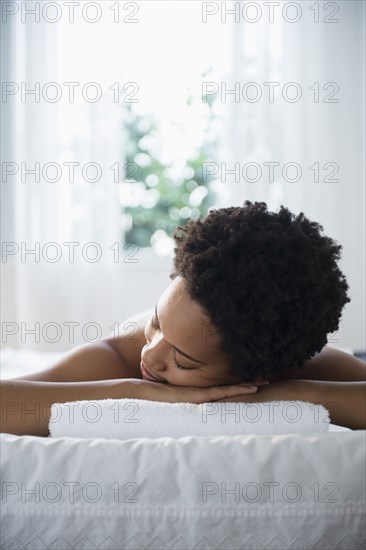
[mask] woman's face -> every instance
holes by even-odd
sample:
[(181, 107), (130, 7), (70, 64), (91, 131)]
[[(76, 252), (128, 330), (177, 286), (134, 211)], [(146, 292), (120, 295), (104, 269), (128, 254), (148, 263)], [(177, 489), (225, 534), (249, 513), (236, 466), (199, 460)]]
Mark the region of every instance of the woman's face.
[(150, 374), (160, 382), (175, 385), (201, 387), (206, 387), (216, 385), (226, 385), (240, 383), (239, 378), (229, 370), (228, 358), (217, 350), (219, 340), (217, 330), (210, 322), (198, 304), (191, 300), (185, 288), (184, 278), (177, 276), (160, 297), (156, 305), (156, 312), (146, 325), (145, 330), (146, 345), (142, 349), (141, 358), (144, 366)]

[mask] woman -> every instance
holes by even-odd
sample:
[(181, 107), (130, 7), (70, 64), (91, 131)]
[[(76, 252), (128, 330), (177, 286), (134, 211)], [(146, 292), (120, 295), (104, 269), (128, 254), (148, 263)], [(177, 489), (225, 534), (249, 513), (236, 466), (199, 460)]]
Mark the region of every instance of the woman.
[(3, 414), (1, 432), (47, 436), (50, 405), (56, 402), (126, 397), (171, 402), (243, 401), (248, 402), (298, 399), (324, 405), (330, 410), (331, 422), (355, 429), (366, 429), (365, 364), (357, 358), (326, 346), (328, 334), (337, 331), (344, 305), (349, 302), (347, 281), (337, 265), (342, 247), (328, 237), (321, 235), (322, 226), (307, 219), (302, 212), (297, 217), (282, 205), (278, 213), (268, 212), (266, 203), (245, 201), (243, 206), (212, 210), (203, 220), (191, 221), (173, 233), (176, 244), (172, 281), (153, 308), (127, 320), (121, 325), (119, 334), (110, 336), (96, 344), (87, 344), (70, 351), (56, 364), (46, 371), (2, 382)]

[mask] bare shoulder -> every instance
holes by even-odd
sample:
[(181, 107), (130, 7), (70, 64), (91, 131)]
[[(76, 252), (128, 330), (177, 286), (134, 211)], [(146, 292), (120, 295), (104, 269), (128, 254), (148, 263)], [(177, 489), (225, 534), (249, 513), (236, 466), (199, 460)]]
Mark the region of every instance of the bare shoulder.
[(131, 378), (137, 378), (141, 377), (140, 367), (141, 353), (142, 349), (146, 343), (145, 334), (145, 326), (153, 314), (155, 308), (149, 308), (128, 317), (120, 323), (117, 330), (104, 339), (119, 355), (123, 363), (127, 369)]
[(325, 380), (330, 381), (366, 381), (366, 364), (360, 359), (350, 354), (327, 345), (321, 351), (312, 358), (304, 362), (302, 369), (285, 369), (279, 373), (275, 380), (292, 379)]

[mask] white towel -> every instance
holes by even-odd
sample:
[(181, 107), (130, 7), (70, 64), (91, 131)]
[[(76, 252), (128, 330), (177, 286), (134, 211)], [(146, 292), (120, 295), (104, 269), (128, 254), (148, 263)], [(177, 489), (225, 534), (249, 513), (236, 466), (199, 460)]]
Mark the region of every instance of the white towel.
[(257, 403), (211, 402), (202, 404), (180, 403), (169, 403), (145, 400), (123, 398), (92, 401), (78, 401), (52, 404), (49, 425), (50, 437), (64, 437), (126, 439), (144, 437), (150, 438), (196, 436), (236, 435), (257, 434), (316, 433), (329, 432), (329, 414), (324, 406), (302, 401), (276, 401)]

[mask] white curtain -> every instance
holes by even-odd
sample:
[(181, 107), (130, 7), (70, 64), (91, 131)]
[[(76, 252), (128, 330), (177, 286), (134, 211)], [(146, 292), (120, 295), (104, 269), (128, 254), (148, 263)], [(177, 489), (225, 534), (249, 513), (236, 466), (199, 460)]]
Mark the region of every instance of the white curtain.
[[(295, 213), (302, 211), (311, 219), (319, 222), (324, 228), (324, 232), (344, 246), (340, 266), (350, 285), (351, 302), (344, 309), (339, 331), (327, 338), (332, 345), (349, 346), (355, 351), (365, 349), (365, 185), (364, 160), (365, 142), (364, 134), (365, 114), (364, 107), (365, 85), (365, 3), (351, 0), (332, 3), (313, 2), (283, 3), (275, 9), (272, 24), (264, 15), (270, 9), (260, 2), (263, 16), (255, 25), (248, 20), (255, 18), (255, 11), (247, 12), (246, 20), (241, 18), (240, 23), (233, 22), (233, 60), (230, 83), (258, 83), (263, 94), (262, 99), (256, 103), (246, 101), (230, 102), (231, 114), (226, 128), (227, 144), (225, 155), (231, 170), (238, 161), (241, 170), (251, 163), (257, 164), (262, 171), (255, 167), (249, 168), (245, 179), (241, 173), (239, 183), (228, 175), (226, 187), (230, 187), (229, 199), (240, 205), (245, 199), (266, 201), (270, 210), (276, 210), (282, 203)], [(296, 98), (297, 91), (301, 90), (302, 96), (298, 102), (283, 101), (282, 93), (287, 83), (297, 83), (287, 88), (287, 96), (290, 100)], [(273, 102), (268, 102), (270, 82), (275, 83)], [(272, 161), (280, 164), (274, 167), (274, 181), (270, 180), (269, 165)], [(282, 16), (282, 8), (287, 4), (296, 4), (297, 8), (292, 7)], [(254, 98), (255, 88), (248, 90), (249, 98)], [(292, 23), (286, 19), (296, 20), (299, 16), (299, 21)], [(260, 172), (262, 177), (254, 182)], [(316, 5), (319, 10), (317, 23)], [(245, 2), (241, 2), (241, 14)]]
[[(23, 104), (19, 94), (9, 98), (6, 108), (14, 113), (15, 127), (7, 159), (30, 170), (39, 162), (41, 173), (38, 183), (30, 173), (22, 183), (21, 170), (7, 179), (15, 192), (14, 200), (9, 195), (8, 203), (14, 218), (14, 235), (8, 239), (20, 247), (17, 253), (8, 257), (3, 269), (9, 296), (13, 290), (14, 301), (3, 301), (3, 320), (11, 327), (1, 344), (46, 351), (62, 351), (100, 337), (100, 329), (105, 336), (127, 317), (152, 306), (169, 283), (170, 257), (159, 258), (149, 250), (135, 250), (123, 242), (119, 196), (120, 188), (110, 167), (119, 163), (123, 180), (124, 150), (124, 133), (121, 97), (133, 91), (132, 86), (124, 89), (125, 83), (137, 83), (138, 89), (136, 109), (174, 119), (180, 127), (194, 128), (186, 114), (185, 103), (188, 90), (199, 94), (201, 73), (213, 65), (216, 71), (225, 65), (229, 41), (224, 37), (224, 47), (216, 40), (220, 22), (204, 26), (201, 21), (201, 3), (155, 2), (95, 3), (101, 11), (100, 21), (94, 24), (82, 18), (83, 3), (75, 3), (75, 21), (69, 23), (69, 10), (62, 1), (58, 3), (62, 20), (52, 25), (41, 16), (39, 23), (29, 14), (22, 23), (21, 10), (43, 9), (43, 4), (36, 2), (15, 2), (19, 9), (4, 25), (9, 31), (9, 40), (4, 40), (8, 53), (15, 52), (7, 80), (25, 84), (28, 90), (38, 81), (42, 89), (39, 104), (29, 95)], [(103, 100), (89, 104), (80, 96), (83, 84), (96, 81), (103, 89)], [(97, 163), (103, 171), (102, 179), (90, 184), (81, 176), (83, 167), (89, 162)], [(63, 172), (59, 182), (44, 181), (42, 167), (57, 162)], [(103, 257), (94, 264), (81, 255), (87, 243), (97, 243)], [(166, 143), (165, 157), (177, 152), (186, 153), (186, 145), (183, 141)], [(44, 87), (53, 81), (60, 85), (63, 96), (58, 102), (45, 101), (42, 92), (52, 98), (57, 89)], [(40, 247), (40, 262), (28, 253), (22, 262), (21, 248)], [(77, 82), (74, 104), (67, 100), (69, 87), (64, 82)], [(75, 262), (69, 263), (69, 247), (62, 243), (80, 243), (75, 249)], [(52, 241), (62, 248), (62, 258), (54, 263), (50, 260), (57, 252), (57, 247), (48, 246)], [(75, 181), (70, 181), (69, 167), (72, 162), (80, 163), (75, 168)], [(120, 102), (114, 102), (115, 82), (120, 86)], [(57, 178), (57, 172), (51, 166), (46, 174), (48, 179)], [(89, 18), (95, 17), (96, 11), (91, 5), (86, 13)], [(55, 17), (56, 11), (50, 4), (48, 18)], [(222, 38), (230, 33), (227, 26), (221, 31)], [(119, 262), (115, 261), (118, 244), (120, 248)], [(92, 258), (95, 251), (92, 246), (87, 250)], [(92, 178), (95, 173), (91, 167), (88, 175)], [(16, 324), (14, 338), (9, 335)]]
[[(60, 40), (61, 28), (42, 21), (35, 23), (30, 18), (26, 25), (19, 23), (15, 26), (15, 47), (18, 54), (13, 67), (13, 81), (26, 84), (27, 89), (34, 88), (34, 82), (40, 82), (40, 100), (38, 104), (29, 94), (24, 102), (16, 101), (15, 115), (16, 123), (11, 159), (20, 168), (15, 177), (9, 179), (15, 190), (14, 212), (15, 218), (14, 240), (19, 248), (18, 253), (14, 256), (17, 336), (19, 345), (28, 349), (63, 350), (88, 341), (98, 340), (112, 331), (108, 328), (123, 317), (120, 307), (123, 284), (123, 273), (110, 248), (116, 242), (122, 249), (118, 195), (118, 187), (111, 177), (109, 167), (117, 160), (123, 161), (122, 119), (112, 104), (102, 100), (96, 103), (89, 103), (76, 99), (74, 106), (64, 99), (67, 88), (62, 83), (68, 80), (83, 82), (81, 65), (78, 78), (63, 71), (59, 62), (60, 48), (66, 42)], [(45, 101), (43, 94), (52, 99), (57, 89), (46, 85), (53, 82), (63, 91), (59, 102)], [(69, 36), (69, 46), (77, 52), (81, 46), (77, 38), (78, 29), (74, 27), (74, 33)], [(35, 170), (39, 162), (40, 180), (26, 170)], [(60, 123), (65, 116), (69, 117), (67, 126)], [(102, 177), (98, 178), (95, 166), (102, 171)], [(36, 256), (26, 252), (32, 249), (36, 251)], [(81, 172), (88, 166), (85, 176)], [(70, 163), (74, 163), (74, 175)], [(75, 256), (72, 262), (72, 248)]]
[[(228, 15), (223, 23), (221, 10), (239, 5), (241, 15), (246, 2), (211, 3), (221, 11), (202, 22), (202, 2), (139, 2), (138, 25), (89, 25), (78, 18), (73, 25), (21, 22), (19, 17), (7, 23), (8, 45), (16, 55), (6, 72), (8, 81), (25, 82), (29, 87), (35, 82), (95, 81), (97, 76), (107, 86), (114, 82), (136, 81), (140, 86), (140, 107), (168, 113), (181, 116), (178, 104), (190, 84), (200, 92), (200, 71), (212, 66), (214, 71), (207, 80), (225, 80), (227, 91), (240, 84), (240, 99), (237, 103), (230, 94), (221, 106), (223, 130), (218, 161), (222, 169), (216, 180), (220, 196), (216, 206), (241, 205), (245, 199), (264, 200), (273, 211), (283, 204), (297, 213), (301, 211), (324, 226), (324, 231), (345, 246), (341, 266), (350, 283), (352, 301), (345, 309), (340, 331), (333, 338), (333, 343), (357, 349), (365, 349), (364, 283), (365, 277), (364, 146), (364, 2), (352, 1), (331, 3), (339, 6), (338, 23), (324, 23), (324, 17), (332, 18), (331, 9), (319, 2), (319, 23), (314, 22), (313, 2), (301, 2), (301, 18), (293, 24), (282, 17), (283, 2), (276, 10), (273, 24), (268, 20), (268, 8), (261, 1), (262, 17), (255, 23)], [(30, 167), (56, 161), (63, 170), (59, 183), (45, 181), (35, 182), (30, 174), (21, 182), (21, 170), (11, 179), (6, 191), (6, 202), (14, 213), (15, 234), (5, 238), (28, 247), (39, 241), (41, 250), (46, 243), (81, 242), (75, 249), (75, 263), (68, 262), (68, 248), (62, 245), (63, 259), (54, 263), (43, 259), (37, 264), (30, 255), (22, 263), (20, 253), (14, 256), (15, 273), (14, 306), (8, 301), (6, 321), (25, 324), (27, 329), (40, 323), (40, 342), (18, 330), (17, 343), (20, 347), (54, 351), (68, 349), (85, 341), (81, 333), (88, 323), (98, 325), (105, 334), (126, 316), (151, 306), (168, 283), (170, 260), (138, 255), (138, 264), (115, 263), (110, 245), (120, 243), (123, 260), (131, 250), (123, 250), (118, 186), (113, 180), (109, 167), (118, 160), (123, 164), (123, 116), (108, 95), (108, 100), (90, 104), (80, 101), (73, 104), (28, 101), (23, 104), (15, 97), (5, 105), (5, 117), (14, 112), (15, 122), (5, 159)], [(82, 166), (90, 162), (98, 163), (104, 171), (100, 181), (90, 184), (80, 176)], [(295, 81), (302, 89), (301, 101), (292, 103), (282, 99), (283, 85)], [(84, 244), (97, 242), (103, 255), (96, 263), (89, 262), (80, 254)], [(302, 176), (298, 182), (284, 181), (282, 170), (288, 162), (301, 166)], [(333, 88), (323, 88), (329, 81), (339, 85), (338, 103), (323, 103)], [(263, 96), (256, 103), (243, 100), (243, 85), (249, 82), (258, 83), (244, 92), (251, 99), (259, 88)], [(70, 183), (65, 162), (80, 162), (75, 181)], [(58, 331), (50, 326), (45, 338), (41, 330), (55, 322), (62, 330), (61, 338), (52, 342)], [(324, 177), (332, 175), (332, 164), (336, 163), (340, 170), (333, 176), (338, 182), (325, 182)], [(222, 172), (231, 169), (239, 162), (240, 179)], [(314, 103), (314, 92), (308, 88), (317, 82), (319, 86), (320, 102)], [(274, 89), (274, 102), (267, 101), (271, 82), (280, 82)], [(106, 15), (111, 15), (112, 2), (100, 3)], [(269, 163), (279, 163), (274, 169), (274, 181), (269, 181)], [(319, 167), (320, 182), (314, 182), (314, 167), (315, 162)], [(75, 323), (75, 340), (70, 339), (70, 323)], [(91, 325), (88, 337), (99, 336)], [(242, 172), (247, 166), (246, 177), (255, 181), (244, 181)], [(289, 168), (288, 179), (294, 178), (294, 169)], [(254, 17), (254, 10), (246, 12), (249, 19)], [(293, 18), (296, 12), (289, 10), (287, 18)], [(288, 88), (288, 96), (293, 97), (294, 88)]]

